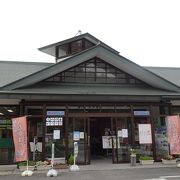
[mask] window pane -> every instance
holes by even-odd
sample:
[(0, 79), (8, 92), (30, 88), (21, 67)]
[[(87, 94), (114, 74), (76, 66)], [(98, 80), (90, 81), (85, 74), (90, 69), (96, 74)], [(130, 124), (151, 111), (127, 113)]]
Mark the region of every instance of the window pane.
[(111, 73), (107, 73), (107, 77), (110, 78), (116, 78), (115, 74)]
[(126, 84), (127, 83), (127, 79), (117, 79), (118, 84), (119, 83)]
[(95, 78), (86, 77), (86, 83), (94, 83), (95, 82)]
[(100, 61), (97, 61), (96, 65), (97, 67), (101, 67), (105, 69), (106, 65), (106, 64)]
[(67, 45), (63, 45), (59, 47), (58, 51), (59, 57), (62, 57), (67, 55), (68, 50), (68, 46)]
[(81, 83), (86, 82), (86, 81), (85, 77), (76, 77), (74, 80), (74, 82), (78, 82)]
[(126, 78), (126, 75), (121, 73), (119, 74), (117, 74), (117, 78)]
[(106, 78), (97, 78), (96, 81), (98, 83), (105, 83), (106, 82)]
[(106, 72), (106, 69), (104, 68), (96, 68), (96, 72)]
[(85, 73), (78, 72), (80, 73), (76, 72), (75, 76), (78, 77), (85, 77)]
[(81, 51), (82, 49), (82, 40), (78, 40), (80, 41), (72, 42), (71, 45), (71, 53), (76, 53)]
[(78, 66), (73, 69), (77, 72), (85, 72), (85, 67), (82, 67)]
[(94, 67), (95, 69), (95, 63), (93, 62), (90, 62), (86, 63), (86, 68), (89, 67)]
[(85, 42), (85, 49), (92, 47), (94, 45), (92, 43), (86, 40), (84, 40)]
[(98, 78), (99, 77), (106, 77), (106, 74), (104, 73), (96, 73), (96, 77)]
[(88, 77), (95, 78), (95, 73), (86, 73), (86, 77)]
[(107, 78), (107, 83), (116, 83), (116, 79), (114, 78)]
[(116, 70), (112, 68), (108, 68), (107, 71), (107, 73), (110, 73), (115, 74)]
[(73, 77), (74, 76), (74, 72), (67, 72), (69, 71), (65, 72), (65, 76)]

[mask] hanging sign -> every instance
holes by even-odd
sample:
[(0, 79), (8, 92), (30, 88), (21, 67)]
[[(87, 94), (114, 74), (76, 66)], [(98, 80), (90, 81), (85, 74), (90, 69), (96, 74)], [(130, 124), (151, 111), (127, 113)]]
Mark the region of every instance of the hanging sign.
[(149, 116), (150, 114), (150, 112), (148, 111), (134, 111), (134, 116)]
[(65, 111), (47, 111), (47, 116), (64, 116), (65, 115)]
[(152, 144), (152, 137), (151, 128), (151, 124), (138, 124), (139, 134), (139, 144)]
[(25, 115), (24, 117), (13, 118), (12, 121), (13, 133), (13, 137), (15, 148), (15, 154), (16, 162), (24, 161), (28, 160), (27, 142), (27, 123)]
[(167, 116), (168, 133), (170, 148), (170, 154), (180, 154), (180, 119), (178, 115), (176, 116)]

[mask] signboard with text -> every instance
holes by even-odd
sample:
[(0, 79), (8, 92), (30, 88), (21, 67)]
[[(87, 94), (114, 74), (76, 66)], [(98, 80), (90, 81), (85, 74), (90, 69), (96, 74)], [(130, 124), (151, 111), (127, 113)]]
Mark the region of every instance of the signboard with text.
[(63, 117), (47, 117), (46, 120), (46, 126), (62, 126), (63, 124)]
[(151, 124), (138, 124), (139, 134), (139, 144), (152, 144), (152, 137), (151, 128)]

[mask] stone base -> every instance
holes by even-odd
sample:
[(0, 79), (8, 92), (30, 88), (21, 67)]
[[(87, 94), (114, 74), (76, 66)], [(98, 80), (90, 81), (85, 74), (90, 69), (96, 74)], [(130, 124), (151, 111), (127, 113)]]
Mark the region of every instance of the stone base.
[(80, 170), (78, 166), (76, 165), (71, 165), (69, 169), (71, 171), (79, 171)]
[(162, 163), (165, 164), (176, 164), (176, 159), (170, 160), (162, 159)]
[(58, 172), (54, 169), (50, 169), (47, 173), (47, 177), (56, 177), (58, 174)]
[(152, 165), (154, 162), (154, 160), (140, 160), (140, 164), (143, 165)]

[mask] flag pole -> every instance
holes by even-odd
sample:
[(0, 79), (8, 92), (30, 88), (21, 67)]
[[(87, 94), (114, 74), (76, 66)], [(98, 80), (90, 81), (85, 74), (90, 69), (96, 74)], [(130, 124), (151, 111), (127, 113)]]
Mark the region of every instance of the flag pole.
[[(26, 171), (22, 172), (21, 176), (32, 176), (33, 175), (33, 171), (29, 170), (29, 157), (28, 157), (28, 134), (27, 134), (27, 138), (26, 141), (27, 141), (27, 147), (26, 148), (27, 148), (27, 152), (26, 152), (27, 154), (26, 154), (26, 157), (27, 157), (27, 167), (26, 167), (27, 168)], [(27, 116), (24, 116), (26, 120), (26, 131), (28, 131), (28, 129), (27, 129)], [(26, 132), (27, 133), (27, 132)]]
[(27, 170), (29, 170), (28, 165), (28, 159), (27, 162)]

